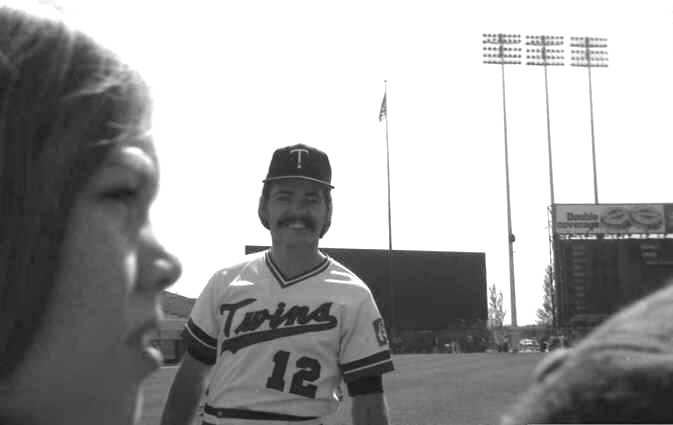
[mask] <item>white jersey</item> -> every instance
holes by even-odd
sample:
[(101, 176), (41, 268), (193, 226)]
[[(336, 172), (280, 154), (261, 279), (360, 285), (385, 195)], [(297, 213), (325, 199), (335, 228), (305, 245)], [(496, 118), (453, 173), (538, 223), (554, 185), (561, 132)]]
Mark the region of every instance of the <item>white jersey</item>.
[(394, 370), (384, 324), (369, 288), (347, 268), (329, 257), (313, 269), (291, 279), (284, 278), (266, 251), (246, 256), (243, 262), (219, 271), (211, 278), (194, 307), (184, 333), (190, 355), (206, 363), (213, 364), (204, 412), (204, 422), (216, 424), (238, 423), (234, 418), (243, 419), (246, 424), (261, 421), (294, 421), (320, 417), (333, 413), (338, 405), (336, 391), (342, 379), (347, 383), (363, 377), (382, 374)]

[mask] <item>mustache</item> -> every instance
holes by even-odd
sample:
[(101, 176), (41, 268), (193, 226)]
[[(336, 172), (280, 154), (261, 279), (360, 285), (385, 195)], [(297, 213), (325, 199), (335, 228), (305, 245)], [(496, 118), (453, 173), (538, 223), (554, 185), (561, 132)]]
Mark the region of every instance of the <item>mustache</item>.
[(315, 223), (314, 219), (309, 216), (289, 216), (280, 219), (277, 223), (279, 227), (283, 227), (288, 225), (292, 223), (299, 222), (303, 224), (303, 225), (311, 230), (315, 231), (316, 227), (316, 223)]

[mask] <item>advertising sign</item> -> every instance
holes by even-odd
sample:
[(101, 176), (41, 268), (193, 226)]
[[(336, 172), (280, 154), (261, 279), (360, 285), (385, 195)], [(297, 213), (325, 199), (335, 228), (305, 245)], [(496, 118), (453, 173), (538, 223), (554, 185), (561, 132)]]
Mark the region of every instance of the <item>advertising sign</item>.
[(673, 233), (673, 204), (664, 204), (664, 213), (666, 225), (666, 233)]
[(556, 204), (555, 209), (555, 233), (560, 234), (663, 234), (673, 231), (673, 205), (669, 204)]

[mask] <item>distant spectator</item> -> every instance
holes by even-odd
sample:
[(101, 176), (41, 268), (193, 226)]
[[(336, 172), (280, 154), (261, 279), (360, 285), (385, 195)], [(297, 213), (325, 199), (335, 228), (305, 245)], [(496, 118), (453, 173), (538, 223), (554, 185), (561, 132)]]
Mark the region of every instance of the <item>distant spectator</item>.
[(551, 351), (555, 350), (559, 348), (563, 348), (562, 338), (558, 336), (553, 336), (549, 338), (547, 345), (547, 351)]
[(473, 336), (470, 334), (468, 334), (465, 339), (464, 350), (466, 352), (471, 353), (475, 351), (475, 347), (474, 340)]
[(561, 348), (548, 355), (536, 369), (536, 380), (513, 408), (507, 412), (502, 421), (502, 425), (544, 423), (673, 423), (673, 409), (671, 405), (673, 392), (673, 286), (668, 286), (616, 314), (580, 341), (572, 348)]

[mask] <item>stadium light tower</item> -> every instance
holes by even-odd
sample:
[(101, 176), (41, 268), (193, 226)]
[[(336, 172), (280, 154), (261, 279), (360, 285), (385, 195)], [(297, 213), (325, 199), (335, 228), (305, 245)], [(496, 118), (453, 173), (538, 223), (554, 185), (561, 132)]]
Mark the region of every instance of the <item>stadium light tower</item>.
[(505, 74), (505, 64), (516, 65), (521, 63), (521, 48), (516, 46), (520, 44), (521, 40), (520, 35), (512, 34), (483, 34), (482, 45), (483, 43), (483, 63), (488, 64), (499, 64), (501, 68), (504, 133), (505, 166), (508, 238), (509, 260), (510, 290), (511, 314), (511, 323), (513, 327), (517, 327), (517, 316), (514, 272), (513, 255), (513, 248), (514, 236), (512, 232), (509, 177), (506, 103)]
[(588, 71), (590, 114), (591, 134), (593, 167), (594, 191), (595, 204), (598, 204), (597, 176), (596, 165), (595, 140), (593, 108), (591, 68), (600, 67), (604, 68), (608, 66), (607, 48), (607, 38), (581, 37), (571, 37), (571, 47), (572, 57), (571, 55), (572, 66), (582, 67), (586, 67)]
[[(537, 36), (529, 35), (526, 38), (526, 65), (537, 66), (542, 66), (544, 70), (544, 77), (547, 135), (550, 197), (551, 221), (549, 225), (549, 250), (552, 285), (554, 285), (554, 275), (553, 271), (554, 267), (553, 238), (554, 206), (555, 202), (554, 187), (552, 151), (549, 104), (548, 75), (547, 67), (552, 66), (564, 66), (564, 52), (563, 48), (564, 40), (564, 36), (535, 35)], [(556, 314), (552, 311), (552, 322), (555, 327), (556, 321)]]

